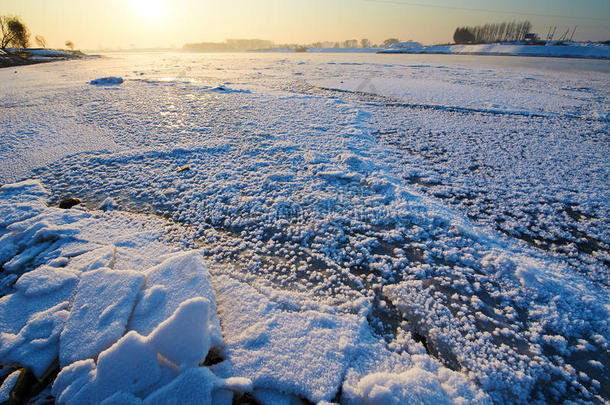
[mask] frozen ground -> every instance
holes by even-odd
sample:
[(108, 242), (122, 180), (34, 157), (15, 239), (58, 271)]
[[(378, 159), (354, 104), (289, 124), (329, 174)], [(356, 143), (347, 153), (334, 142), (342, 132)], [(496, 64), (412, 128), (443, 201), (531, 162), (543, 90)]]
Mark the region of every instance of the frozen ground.
[[(17, 362), (43, 374), (57, 356), (63, 369), (51, 393), (62, 401), (156, 401), (189, 388), (220, 403), (230, 395), (252, 397), (263, 403), (297, 400), (367, 403), (444, 402), (545, 403), (567, 401), (602, 403), (610, 399), (608, 340), (610, 240), (609, 158), (609, 62), (451, 56), (378, 55), (197, 55), (147, 54), (0, 70), (0, 183), (32, 178), (40, 181), (1, 190), (0, 260), (3, 264), (1, 311), (15, 314), (2, 318), (0, 363)], [(196, 323), (209, 343), (173, 349), (162, 343), (168, 333), (187, 333), (184, 322)], [(132, 352), (141, 365), (124, 371), (149, 378), (119, 387), (122, 352)], [(91, 211), (47, 209), (69, 195), (80, 198)], [(208, 367), (196, 367), (211, 347), (221, 361)], [(45, 343), (32, 350), (39, 329)], [(89, 82), (104, 77), (122, 77), (95, 85)], [(212, 314), (206, 319), (192, 320), (197, 311)], [(197, 248), (186, 256), (161, 255)], [(109, 291), (89, 300), (95, 287)], [(88, 346), (75, 345), (85, 335)]]

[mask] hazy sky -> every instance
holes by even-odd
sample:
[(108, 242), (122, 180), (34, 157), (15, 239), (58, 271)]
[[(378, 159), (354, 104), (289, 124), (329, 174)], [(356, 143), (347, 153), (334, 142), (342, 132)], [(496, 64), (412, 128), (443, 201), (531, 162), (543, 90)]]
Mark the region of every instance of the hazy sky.
[(0, 14), (20, 15), (32, 33), (46, 37), (49, 46), (58, 47), (70, 39), (80, 49), (181, 46), (187, 42), (221, 41), (227, 38), (256, 38), (273, 40), (277, 43), (308, 43), (324, 40), (333, 41), (368, 38), (375, 42), (380, 42), (389, 37), (416, 40), (427, 44), (450, 42), (455, 26), (528, 19), (534, 24), (534, 31), (545, 37), (550, 25), (558, 26), (556, 37), (577, 25), (575, 40), (610, 40), (610, 0), (465, 0), (459, 1), (437, 0), (166, 0), (0, 0)]

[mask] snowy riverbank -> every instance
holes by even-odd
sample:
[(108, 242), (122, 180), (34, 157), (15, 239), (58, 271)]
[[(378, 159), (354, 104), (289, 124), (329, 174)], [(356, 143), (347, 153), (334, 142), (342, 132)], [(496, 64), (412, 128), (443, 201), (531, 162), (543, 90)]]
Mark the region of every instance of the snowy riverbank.
[(495, 55), (518, 56), (543, 57), (574, 58), (599, 59), (610, 59), (610, 45), (594, 44), (572, 44), (564, 46), (558, 45), (534, 45), (512, 44), (479, 44), (475, 45), (438, 45), (418, 47), (411, 47), (404, 49), (399, 47), (382, 49), (380, 53), (430, 54), (450, 54), (473, 55)]
[(11, 67), (64, 60), (75, 59), (85, 57), (85, 55), (79, 51), (70, 51), (47, 49), (35, 49), (7, 48), (6, 52), (0, 50), (0, 67)]

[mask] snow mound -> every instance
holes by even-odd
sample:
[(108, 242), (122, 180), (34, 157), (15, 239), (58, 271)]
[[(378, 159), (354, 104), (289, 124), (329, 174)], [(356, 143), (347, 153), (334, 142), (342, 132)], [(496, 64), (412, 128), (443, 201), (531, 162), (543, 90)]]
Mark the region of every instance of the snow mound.
[(91, 85), (103, 86), (107, 86), (118, 85), (122, 84), (124, 80), (120, 77), (114, 77), (110, 76), (112, 77), (105, 77), (92, 80), (90, 82)]

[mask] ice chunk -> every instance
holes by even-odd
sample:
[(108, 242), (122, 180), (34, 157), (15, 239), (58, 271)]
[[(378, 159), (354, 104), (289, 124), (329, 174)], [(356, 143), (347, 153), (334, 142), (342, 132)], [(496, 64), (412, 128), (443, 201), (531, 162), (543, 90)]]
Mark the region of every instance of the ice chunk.
[(109, 267), (115, 256), (116, 248), (112, 246), (105, 246), (94, 250), (84, 253), (73, 258), (70, 263), (70, 267), (84, 272), (98, 269), (104, 267)]
[(10, 398), (10, 394), (15, 385), (16, 384), (21, 372), (20, 370), (17, 370), (12, 373), (8, 375), (0, 387), (0, 403), (7, 403)]
[(168, 257), (160, 264), (146, 271), (146, 280), (145, 287), (142, 291), (129, 324), (129, 329), (136, 331), (143, 335), (147, 335), (161, 323), (175, 312), (179, 304), (191, 298), (202, 297), (206, 298), (210, 304), (208, 315), (209, 332), (212, 346), (217, 345), (222, 339), (220, 324), (216, 311), (216, 302), (214, 290), (211, 284), (208, 271), (201, 255), (195, 251), (186, 253), (179, 253)]
[(149, 344), (146, 338), (132, 331), (99, 355), (97, 367), (93, 359), (75, 362), (61, 370), (53, 386), (53, 392), (59, 403), (76, 404), (121, 403), (139, 403), (142, 395), (150, 390), (157, 389), (157, 385), (162, 381), (161, 361), (156, 350)]
[(5, 262), (3, 269), (10, 272), (22, 272), (26, 265), (33, 267), (43, 264), (49, 259), (59, 256), (59, 250), (62, 246), (62, 240), (68, 240), (79, 232), (78, 226), (72, 225), (82, 219), (88, 218), (89, 214), (75, 210), (62, 210), (54, 208), (47, 208), (42, 212), (30, 218), (10, 224), (6, 229), (10, 232), (0, 237), (0, 263)]
[(210, 348), (210, 340), (207, 327), (210, 302), (204, 298), (192, 298), (182, 303), (171, 317), (162, 322), (152, 333), (149, 337), (150, 344), (164, 357), (173, 363), (182, 367), (194, 367), (203, 362)]
[[(130, 331), (109, 348), (100, 354), (96, 365), (93, 359), (78, 361), (64, 368), (59, 374), (53, 387), (53, 392), (59, 403), (74, 404), (115, 403), (137, 403), (146, 397), (146, 403), (168, 403), (168, 398), (177, 398), (174, 403), (209, 403), (213, 390), (249, 391), (253, 388), (250, 379), (236, 377), (225, 379), (219, 378), (206, 368), (199, 368), (197, 364), (205, 358), (209, 344), (207, 311), (210, 303), (204, 298), (199, 297), (188, 300), (180, 305), (173, 315), (159, 325), (149, 336), (145, 337), (134, 331)], [(214, 397), (223, 400), (233, 396), (220, 392)], [(182, 367), (173, 366), (170, 361)]]
[(0, 298), (0, 333), (18, 334), (30, 318), (35, 314), (48, 309), (69, 300), (77, 284), (77, 278), (67, 270), (58, 269), (44, 266), (22, 276), (15, 284), (16, 289), (15, 293)]
[(0, 332), (0, 362), (5, 364), (16, 363), (30, 368), (35, 375), (39, 377), (49, 368), (58, 355), (58, 339), (69, 313), (65, 309), (68, 303), (61, 303), (47, 310), (35, 314), (29, 318), (25, 326), (16, 334)]
[(190, 368), (169, 384), (161, 388), (150, 395), (145, 399), (144, 404), (150, 405), (157, 404), (173, 404), (190, 405), (207, 404), (211, 403), (212, 390), (218, 386), (218, 378), (207, 368)]
[(91, 85), (104, 86), (119, 85), (123, 83), (123, 78), (119, 77), (102, 77), (104, 78), (100, 78), (89, 81)]
[(65, 287), (69, 289), (74, 288), (78, 281), (78, 277), (75, 271), (68, 269), (42, 266), (37, 269), (21, 276), (15, 284), (15, 288), (26, 296), (33, 297), (51, 293)]
[(96, 378), (98, 386), (97, 391), (101, 398), (107, 397), (118, 391), (137, 394), (155, 383), (160, 379), (161, 373), (157, 351), (140, 335), (132, 331), (123, 336), (117, 343), (100, 354), (97, 364), (97, 374)]
[(93, 359), (88, 359), (75, 362), (63, 368), (53, 383), (52, 392), (55, 397), (57, 403), (69, 405), (72, 404), (88, 403), (95, 399), (82, 394), (88, 393), (90, 391), (89, 387), (91, 383), (95, 378), (95, 363)]
[(71, 312), (60, 340), (60, 363), (63, 367), (75, 361), (93, 357), (109, 347), (123, 335), (129, 317), (132, 311), (138, 293), (144, 280), (144, 274), (131, 271), (114, 271), (107, 269), (100, 269), (83, 274), (79, 283)]
[(227, 359), (215, 368), (222, 375), (241, 375), (251, 379), (255, 388), (265, 388), (303, 396), (314, 402), (332, 399), (338, 391), (349, 359), (348, 355), (357, 338), (360, 326), (354, 317), (349, 315), (337, 316), (314, 311), (288, 312), (278, 308), (246, 284), (227, 278), (218, 278), (218, 307), (223, 323), (223, 330), (225, 334)]
[(377, 405), (425, 404), (436, 405), (453, 404), (448, 396), (443, 390), (440, 383), (434, 374), (418, 368), (413, 368), (401, 374), (378, 373), (369, 375), (363, 378), (359, 383), (358, 386), (364, 404)]
[(100, 405), (137, 405), (142, 404), (142, 400), (139, 398), (129, 393), (117, 392), (100, 403)]

